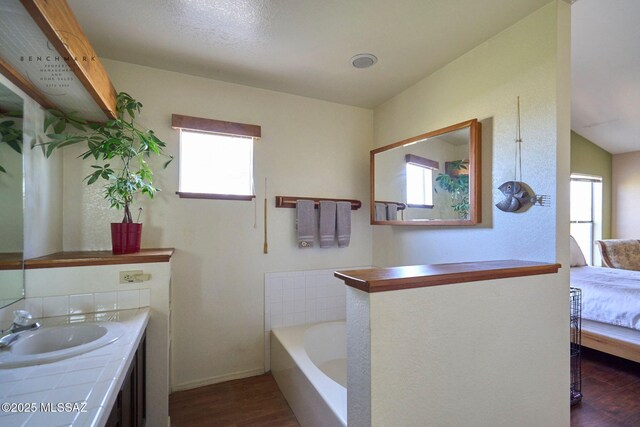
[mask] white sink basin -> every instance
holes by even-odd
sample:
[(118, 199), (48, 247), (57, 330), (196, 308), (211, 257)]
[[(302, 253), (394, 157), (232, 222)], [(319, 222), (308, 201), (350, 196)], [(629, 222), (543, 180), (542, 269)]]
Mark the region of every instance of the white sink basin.
[(122, 325), (112, 322), (100, 322), (98, 323), (82, 323), (58, 326), (44, 327), (38, 330), (21, 333), (8, 349), (0, 351), (0, 368), (12, 368), (53, 362), (88, 352), (114, 342), (123, 335), (124, 329)]

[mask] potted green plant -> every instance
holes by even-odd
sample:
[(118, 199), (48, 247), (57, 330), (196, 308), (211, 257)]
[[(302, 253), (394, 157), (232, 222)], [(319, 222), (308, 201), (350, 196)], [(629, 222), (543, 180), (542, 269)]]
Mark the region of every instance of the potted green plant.
[[(458, 160), (446, 163), (448, 167), (446, 173), (439, 173), (435, 180), (441, 189), (448, 192), (451, 198), (451, 207), (453, 211), (457, 213), (460, 219), (464, 219), (468, 218), (469, 210), (469, 175), (461, 172), (468, 170), (468, 161)], [(437, 188), (434, 189), (437, 194)]]
[[(47, 133), (48, 141), (44, 143), (47, 157), (55, 150), (74, 144), (83, 143), (88, 147), (79, 157), (86, 159), (92, 158), (99, 163), (91, 165), (93, 171), (83, 179), (90, 185), (97, 183), (104, 183), (104, 197), (109, 203), (111, 208), (124, 210), (123, 222), (111, 224), (112, 241), (114, 254), (139, 252), (140, 247), (142, 224), (134, 222), (131, 211), (135, 196), (140, 193), (152, 199), (158, 190), (153, 184), (153, 172), (147, 160), (153, 155), (164, 156), (168, 159), (164, 164), (165, 169), (173, 158), (162, 153), (166, 144), (156, 136), (152, 130), (141, 128), (135, 120), (136, 116), (141, 110), (142, 104), (126, 93), (122, 92), (117, 95), (116, 118), (103, 123), (88, 123), (80, 118), (74, 113), (66, 114), (57, 110), (50, 110), (45, 120), (45, 133), (52, 129), (54, 133)], [(77, 132), (65, 133), (68, 124), (74, 127)]]

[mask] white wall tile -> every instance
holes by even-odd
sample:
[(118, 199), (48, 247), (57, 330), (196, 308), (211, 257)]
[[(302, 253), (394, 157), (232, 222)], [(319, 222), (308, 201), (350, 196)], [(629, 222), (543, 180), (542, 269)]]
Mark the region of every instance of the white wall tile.
[(283, 303), (281, 302), (276, 301), (272, 300), (271, 303), (270, 308), (272, 319), (273, 317), (274, 316), (281, 316), (283, 313)]
[(295, 300), (293, 306), (294, 310), (292, 311), (295, 313), (304, 313), (306, 308), (306, 300), (302, 299), (303, 300)]
[(117, 292), (100, 292), (100, 293), (94, 293), (95, 312), (113, 311), (117, 309)]
[[(295, 312), (294, 309), (294, 304), (292, 303), (283, 304), (283, 315), (287, 315), (292, 314)], [(305, 300), (300, 300), (303, 301)]]
[(287, 289), (283, 289), (283, 293), (282, 298), (283, 302), (291, 302), (294, 300), (295, 296), (295, 294), (293, 286), (291, 286), (291, 287)]
[(140, 289), (139, 298), (139, 307), (146, 307), (150, 306), (151, 293), (150, 289)]
[(27, 298), (25, 301), (25, 310), (31, 313), (33, 317), (38, 318), (43, 317), (43, 303), (42, 298), (39, 297), (35, 298)]
[(294, 300), (298, 300), (300, 299), (304, 300), (306, 296), (306, 291), (304, 287), (299, 287), (294, 289)]
[(92, 293), (90, 294), (75, 294), (69, 296), (69, 306), (70, 314), (75, 314), (90, 313), (94, 311), (94, 294)]
[(272, 283), (271, 289), (270, 296), (273, 300), (282, 300), (283, 293), (282, 284), (280, 283)]
[(139, 290), (127, 290), (125, 291), (117, 291), (117, 305), (119, 310), (124, 309), (128, 309), (137, 308), (139, 305)]
[(367, 267), (348, 267), (342, 268), (265, 274), (264, 289), (265, 300), (264, 313), (265, 347), (265, 371), (270, 369), (269, 349), (270, 329), (275, 328), (315, 323), (324, 321), (346, 319), (346, 292), (344, 283), (333, 276), (334, 271), (341, 269), (358, 269)]
[(265, 372), (269, 371), (270, 369), (270, 331), (265, 331), (264, 336), (264, 349), (265, 353), (264, 366)]
[(281, 315), (272, 315), (271, 320), (271, 328), (273, 329), (281, 327), (283, 327), (283, 316)]
[(283, 327), (287, 327), (294, 326), (294, 314), (292, 313), (290, 314), (288, 314), (284, 315)]
[(43, 317), (48, 317), (64, 315), (69, 315), (69, 298), (66, 294), (65, 296), (59, 296), (43, 297)]
[(302, 313), (295, 313), (294, 316), (294, 324), (297, 325), (305, 324), (306, 322), (306, 313), (304, 312), (300, 312)]

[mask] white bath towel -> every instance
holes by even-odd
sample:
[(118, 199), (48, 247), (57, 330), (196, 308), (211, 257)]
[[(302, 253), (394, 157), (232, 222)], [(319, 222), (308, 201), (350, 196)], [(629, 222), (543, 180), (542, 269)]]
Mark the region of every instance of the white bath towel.
[(320, 201), (319, 207), (320, 213), (319, 227), (320, 245), (321, 248), (328, 248), (333, 247), (335, 243), (336, 227), (336, 201)]
[(337, 202), (336, 205), (337, 214), (336, 212), (337, 233), (338, 247), (343, 248), (348, 247), (350, 242), (351, 226), (351, 202)]
[(314, 207), (314, 200), (296, 200), (296, 216), (297, 230), (298, 244), (300, 248), (306, 248), (313, 247), (314, 235), (315, 214)]
[(394, 203), (388, 203), (387, 206), (387, 220), (397, 220), (397, 217), (398, 205)]
[(383, 203), (377, 203), (376, 201), (375, 206), (375, 220), (378, 221), (383, 221), (387, 220), (386, 205)]

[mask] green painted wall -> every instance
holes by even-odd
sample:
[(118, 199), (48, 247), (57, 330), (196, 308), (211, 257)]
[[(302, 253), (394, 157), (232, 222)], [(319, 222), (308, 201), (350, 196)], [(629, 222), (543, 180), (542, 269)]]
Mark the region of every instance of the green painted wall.
[(571, 163), (570, 167), (571, 173), (578, 173), (603, 177), (603, 215), (602, 238), (607, 239), (611, 238), (611, 213), (612, 203), (611, 199), (612, 189), (612, 154), (601, 148), (572, 130), (571, 135)]

